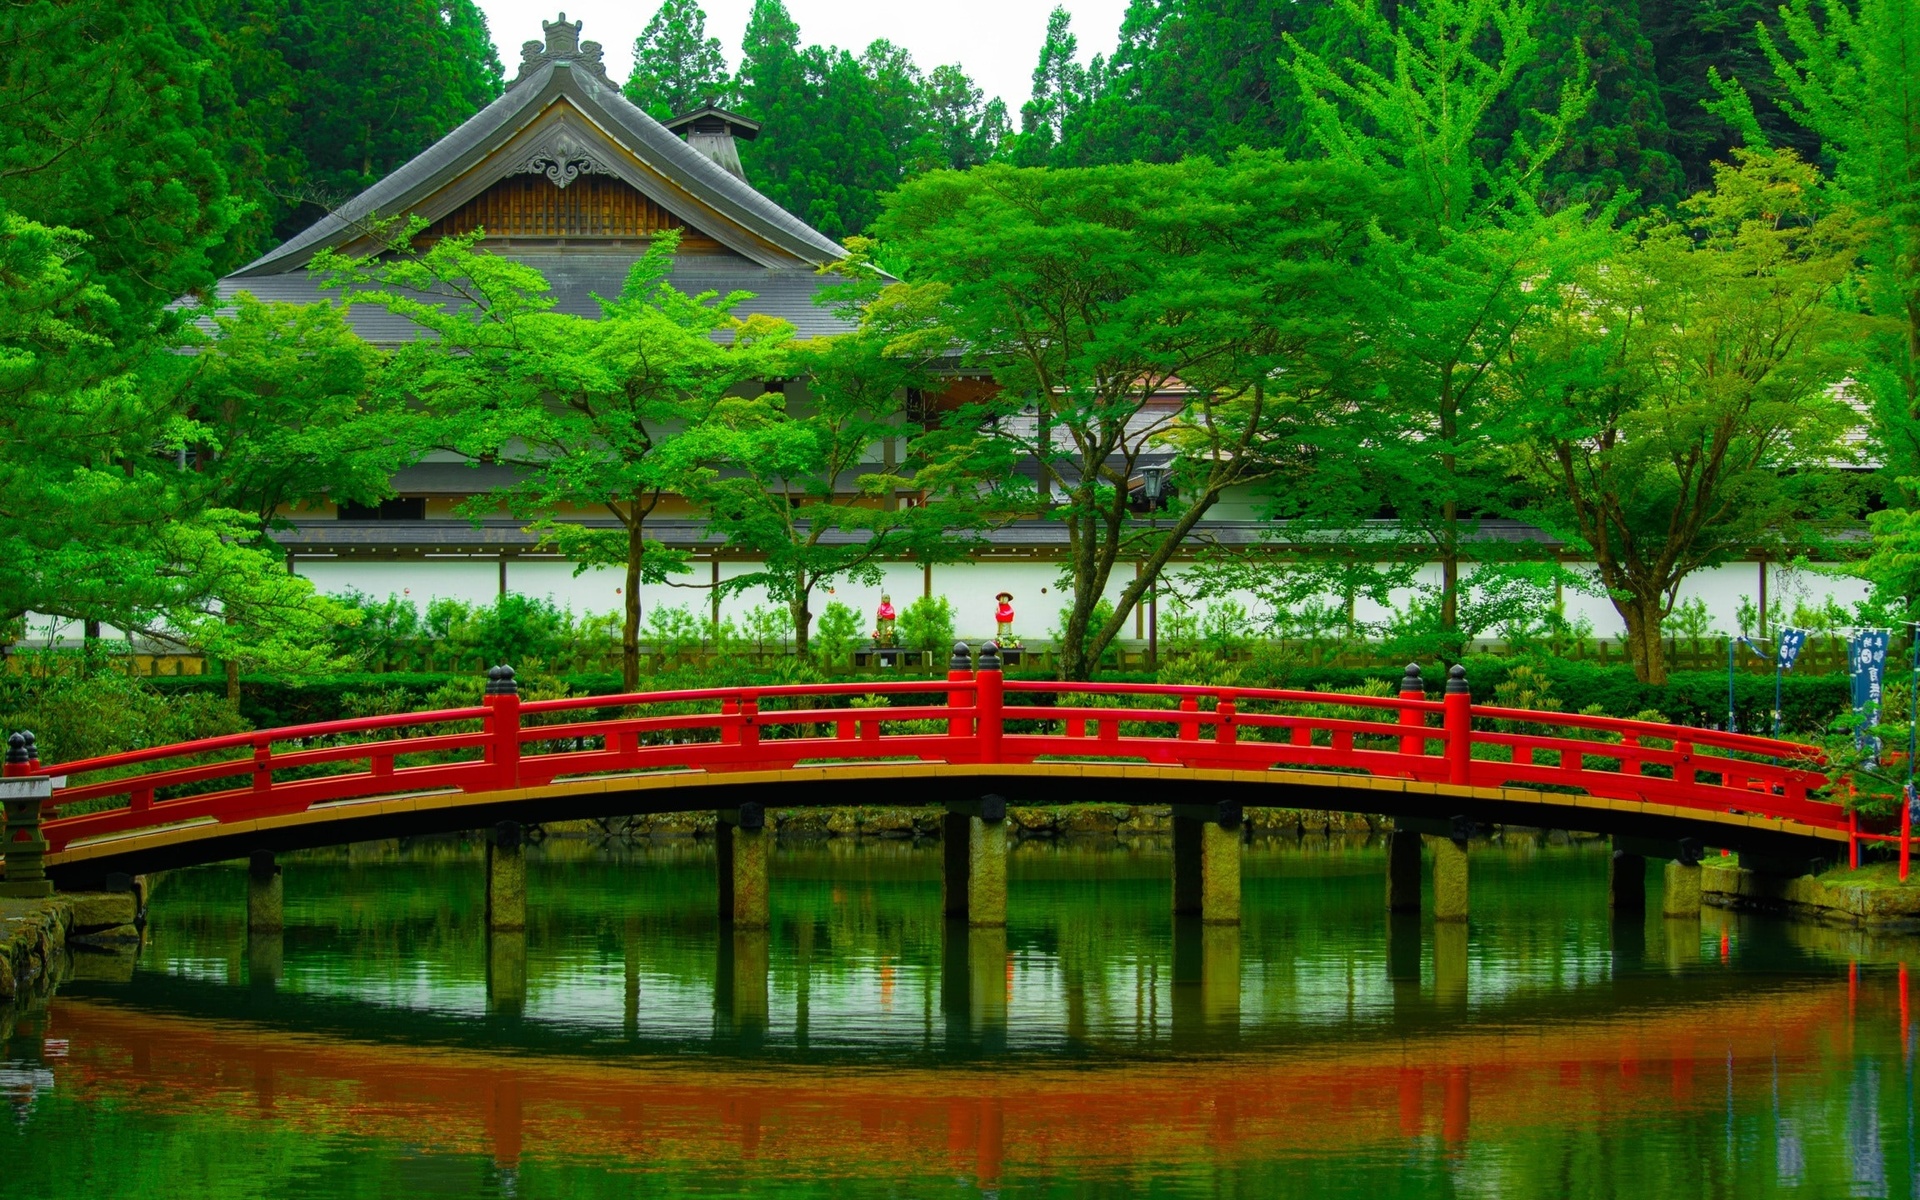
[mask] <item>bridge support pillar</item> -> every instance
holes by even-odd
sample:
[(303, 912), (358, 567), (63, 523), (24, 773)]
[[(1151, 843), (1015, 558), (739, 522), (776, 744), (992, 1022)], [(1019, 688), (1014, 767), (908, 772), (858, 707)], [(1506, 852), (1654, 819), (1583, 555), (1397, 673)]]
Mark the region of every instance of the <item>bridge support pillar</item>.
[(1239, 924), (1241, 917), (1242, 808), (1238, 802), (1226, 801), (1210, 805), (1173, 805), (1174, 862), (1173, 909), (1175, 916), (1198, 916), (1204, 924)]
[(1663, 915), (1670, 918), (1699, 918), (1702, 908), (1701, 869), (1698, 861), (1688, 862), (1682, 858), (1667, 863), (1664, 876)]
[(248, 873), (248, 934), (280, 934), (284, 927), (283, 903), (284, 895), (283, 878), (272, 851), (255, 851), (250, 855)]
[(716, 1031), (756, 1044), (766, 1032), (769, 1016), (770, 935), (765, 928), (744, 928), (736, 925), (731, 932), (723, 932), (719, 941), (715, 1001), (718, 1018)]
[(1468, 930), (1464, 921), (1436, 921), (1433, 932), (1434, 1000), (1441, 1005), (1460, 1005), (1468, 998), (1469, 959), (1468, 946)]
[(1006, 801), (998, 795), (988, 795), (977, 801), (947, 803), (942, 828), (943, 880), (943, 910), (948, 919), (963, 919), (972, 927), (1005, 927), (1007, 916), (1006, 868), (1007, 846)]
[(1428, 838), (1433, 858), (1434, 921), (1442, 923), (1467, 921), (1469, 913), (1469, 881), (1467, 844), (1463, 838), (1436, 836)]
[(1237, 1030), (1241, 1019), (1242, 947), (1239, 931), (1228, 925), (1212, 924), (1185, 916), (1174, 921), (1171, 1001), (1173, 1030), (1176, 1039), (1208, 1031)]
[(526, 876), (524, 831), (518, 822), (500, 822), (489, 832), (486, 861), (486, 913), (488, 929), (498, 931), (524, 931), (526, 927)]
[(527, 987), (527, 937), (524, 929), (495, 928), (487, 931), (487, 968), (486, 979), (489, 1014), (517, 1019), (524, 1011)]
[(1388, 866), (1386, 888), (1386, 906), (1389, 912), (1418, 913), (1421, 906), (1421, 867), (1422, 863), (1420, 835), (1415, 831), (1397, 829), (1387, 835)]
[(1007, 1029), (1009, 980), (1007, 954), (1007, 934), (1004, 926), (971, 926), (956, 918), (946, 922), (943, 945), (942, 1008), (948, 1023), (948, 1045), (992, 1052), (1004, 1049)]
[(738, 931), (767, 929), (770, 921), (768, 893), (768, 841), (763, 806), (749, 801), (736, 809), (721, 810), (716, 821), (716, 858), (719, 889), (719, 917)]
[(1646, 858), (1640, 855), (1615, 848), (1611, 856), (1608, 883), (1608, 903), (1610, 908), (1618, 912), (1637, 913), (1646, 911)]

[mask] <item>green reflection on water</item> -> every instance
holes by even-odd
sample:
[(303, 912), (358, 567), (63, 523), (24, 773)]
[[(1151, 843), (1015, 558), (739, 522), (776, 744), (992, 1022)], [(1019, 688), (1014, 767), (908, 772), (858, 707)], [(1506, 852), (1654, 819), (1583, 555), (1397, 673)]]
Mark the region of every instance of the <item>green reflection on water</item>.
[(1609, 918), (1602, 848), (1517, 838), (1473, 850), (1473, 920), (1463, 929), (1383, 913), (1383, 848), (1360, 841), (1258, 843), (1247, 848), (1241, 928), (1206, 928), (1170, 919), (1170, 858), (1163, 847), (1024, 844), (1012, 855), (1008, 929), (968, 931), (941, 920), (937, 849), (898, 843), (783, 844), (774, 858), (771, 931), (739, 934), (716, 921), (711, 847), (695, 843), (623, 848), (555, 838), (530, 854), (529, 929), (522, 939), (485, 936), (479, 846), (449, 841), (310, 854), (286, 861), (286, 932), (248, 941), (243, 867), (176, 872), (158, 890), (149, 941), (127, 981), (92, 963), (7, 1046), (16, 1114), (0, 1196), (631, 1195), (634, 1191), (812, 1195), (1138, 1192), (1270, 1195), (1912, 1195), (1911, 1070), (1899, 942), (1710, 912), (1701, 922)]

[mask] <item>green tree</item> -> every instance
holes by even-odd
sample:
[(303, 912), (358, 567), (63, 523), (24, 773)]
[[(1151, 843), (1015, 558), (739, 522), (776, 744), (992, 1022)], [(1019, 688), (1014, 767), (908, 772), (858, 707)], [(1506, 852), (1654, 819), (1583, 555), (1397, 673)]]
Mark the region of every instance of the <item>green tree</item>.
[(257, 546), (258, 525), (243, 513), (208, 506), (212, 497), (200, 476), (183, 465), (185, 446), (203, 435), (182, 402), (181, 360), (168, 342), (149, 336), (127, 345), (112, 341), (123, 329), (119, 307), (105, 284), (87, 282), (84, 234), (40, 225), (0, 209), (0, 622), (11, 624), (27, 612), (109, 625), (166, 644), (278, 667), (312, 667), (325, 662), (326, 628), (344, 615)]
[(634, 44), (634, 65), (623, 90), (628, 99), (662, 122), (708, 104), (731, 105), (733, 86), (719, 39), (706, 36), (704, 11), (697, 0), (665, 0)]
[[(721, 407), (730, 388), (775, 374), (774, 359), (792, 328), (770, 317), (734, 315), (749, 293), (685, 295), (667, 282), (678, 235), (663, 232), (635, 264), (618, 299), (603, 301), (600, 320), (554, 312), (548, 284), (534, 268), (480, 250), (478, 235), (440, 239), (422, 253), (406, 249), (417, 222), (402, 230), (388, 255), (359, 259), (323, 255), (315, 267), (351, 289), (350, 302), (377, 304), (432, 331), (436, 337), (407, 344), (391, 361), (392, 385), (432, 415), (435, 443), (470, 460), (503, 463), (519, 469), (518, 481), (467, 505), (475, 519), (504, 506), (533, 521), (547, 543), (574, 559), (581, 571), (595, 565), (624, 566), (623, 678), (628, 689), (638, 685), (642, 585), (684, 568), (683, 558), (645, 537), (645, 524), (672, 483), (662, 451), (691, 437)], [(555, 518), (566, 509), (605, 512), (617, 527), (605, 530)]]
[(1738, 80), (1756, 91), (1755, 112), (1770, 144), (1790, 146), (1810, 158), (1819, 146), (1779, 108), (1770, 70), (1754, 31), (1759, 24), (1775, 15), (1779, 0), (1663, 0), (1641, 8), (1642, 28), (1652, 49), (1670, 131), (1668, 148), (1681, 165), (1684, 195), (1712, 187), (1715, 167), (1740, 140), (1738, 131), (1717, 109), (1720, 95), (1712, 77)]
[(1525, 466), (1540, 488), (1539, 521), (1588, 553), (1624, 622), (1638, 678), (1657, 684), (1667, 677), (1660, 630), (1689, 574), (1757, 548), (1783, 559), (1818, 542), (1821, 519), (1842, 513), (1847, 492), (1832, 465), (1847, 461), (1861, 418), (1841, 389), (1856, 359), (1845, 351), (1859, 320), (1831, 302), (1850, 283), (1866, 228), (1856, 213), (1831, 203), (1817, 171), (1790, 152), (1737, 152), (1738, 165), (1721, 167), (1714, 190), (1686, 201), (1677, 217), (1651, 217), (1634, 229), (1620, 249), (1563, 286), (1568, 299), (1551, 323), (1529, 335), (1516, 355)]
[[(997, 398), (956, 412), (950, 431), (1032, 465), (1039, 494), (1020, 500), (1068, 530), (1066, 581), (1072, 595), (1060, 665), (1064, 679), (1086, 678), (1187, 534), (1226, 491), (1292, 469), (1300, 451), (1352, 396), (1343, 387), (1353, 354), (1351, 312), (1370, 303), (1348, 266), (1372, 217), (1370, 182), (1359, 172), (1247, 155), (1224, 167), (1207, 162), (1062, 170), (989, 168), (922, 176), (891, 197), (878, 231), (927, 292), (927, 336), (932, 345), (960, 345), (968, 363), (991, 369), (1002, 389)], [(1165, 516), (1144, 505), (1145, 467), (1172, 461)], [(1128, 561), (1141, 567), (1116, 604), (1095, 620), (1115, 566)]]
[(407, 413), (373, 388), (380, 356), (356, 335), (333, 304), (262, 303), (244, 291), (235, 298), (233, 310), (213, 318), (214, 334), (194, 363), (185, 412), (199, 427), (192, 458), (215, 506), (245, 513), (257, 521), (261, 542), (289, 508), (326, 502), (371, 504), (391, 495), (391, 476), (419, 456)]
[[(1760, 28), (1760, 44), (1782, 92), (1782, 106), (1796, 122), (1819, 137), (1823, 154), (1833, 165), (1834, 184), (1858, 211), (1880, 217), (1867, 248), (1867, 302), (1880, 320), (1865, 381), (1874, 394), (1889, 462), (1887, 474), (1896, 480), (1905, 506), (1920, 502), (1920, 394), (1920, 8), (1900, 0), (1795, 0), (1779, 9), (1780, 31)], [(1723, 81), (1724, 111), (1755, 144), (1767, 139), (1744, 89)]]
[(1014, 149), (1014, 161), (1021, 166), (1044, 166), (1051, 160), (1068, 124), (1089, 101), (1090, 81), (1087, 68), (1077, 62), (1077, 40), (1070, 27), (1070, 14), (1062, 5), (1052, 9), (1034, 73), (1031, 98), (1021, 107), (1021, 132)]
[[(906, 441), (908, 429), (902, 422), (906, 388), (921, 381), (916, 357), (891, 351), (887, 334), (864, 330), (790, 346), (784, 372), (806, 384), (804, 397), (777, 392), (721, 400), (708, 419), (672, 440), (661, 453), (674, 489), (704, 510), (707, 529), (725, 538), (728, 546), (756, 557), (757, 566), (727, 581), (728, 590), (762, 589), (787, 608), (798, 653), (808, 654), (814, 590), (846, 577), (877, 585), (885, 563), (905, 558), (927, 563), (962, 559), (970, 549), (968, 487), (978, 466), (949, 444), (908, 441), (903, 463), (893, 468), (872, 462), (875, 446)], [(901, 492), (911, 493), (912, 503), (900, 503)]]
[(937, 165), (960, 171), (995, 159), (1010, 135), (1007, 109), (999, 98), (984, 102), (983, 93), (958, 64), (938, 66), (927, 76), (924, 94), (928, 129), (936, 145)]
[(88, 320), (106, 326), (116, 350), (135, 349), (169, 303), (210, 283), (235, 260), (226, 239), (241, 213), (229, 187), (228, 160), (234, 132), (218, 119), (225, 80), (207, 60), (208, 43), (198, 10), (190, 0), (34, 0), (0, 6), (0, 132), (0, 203), (25, 219), (87, 235), (62, 243), (63, 268), (82, 283), (102, 287), (114, 304), (91, 307)]
[(1490, 382), (1518, 336), (1556, 302), (1559, 281), (1596, 252), (1605, 222), (1590, 222), (1581, 205), (1548, 214), (1539, 203), (1544, 172), (1587, 109), (1592, 94), (1582, 70), (1566, 79), (1551, 111), (1534, 111), (1494, 147), (1501, 107), (1539, 51), (1533, 0), (1440, 0), (1400, 10), (1396, 25), (1371, 1), (1341, 0), (1342, 9), (1370, 44), (1391, 48), (1390, 65), (1383, 70), (1352, 56), (1337, 64), (1288, 36), (1313, 136), (1330, 158), (1385, 181), (1400, 203), (1369, 244), (1365, 266), (1379, 289), (1397, 302), (1373, 310), (1379, 322), (1368, 329), (1383, 400), (1369, 415), (1384, 423), (1368, 462), (1379, 493), (1404, 527), (1406, 545), (1428, 547), (1441, 566), (1440, 625), (1457, 632), (1462, 563), (1475, 552), (1476, 516), (1511, 506), (1499, 462), (1509, 429)]
[(1574, 201), (1602, 207), (1622, 191), (1632, 193), (1641, 207), (1668, 205), (1683, 194), (1680, 164), (1667, 148), (1671, 137), (1652, 48), (1642, 26), (1640, 0), (1546, 0), (1540, 16), (1540, 54), (1518, 80), (1512, 95), (1518, 121), (1526, 121), (1527, 110), (1556, 112), (1561, 91), (1584, 72), (1591, 84), (1592, 102), (1566, 134), (1561, 151), (1548, 165), (1540, 188), (1543, 202), (1550, 206)]
[(430, 146), (501, 93), (505, 74), (475, 0), (208, 0), (233, 56), (228, 65), (248, 126), (266, 147), (251, 200), (269, 214), (275, 235), (288, 238)]

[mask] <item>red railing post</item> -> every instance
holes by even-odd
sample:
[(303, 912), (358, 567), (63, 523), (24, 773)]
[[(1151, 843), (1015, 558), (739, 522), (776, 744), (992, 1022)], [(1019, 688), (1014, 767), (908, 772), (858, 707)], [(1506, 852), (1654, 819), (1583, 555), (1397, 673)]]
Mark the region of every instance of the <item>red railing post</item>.
[(978, 717), (978, 739), (981, 762), (994, 763), (999, 761), (1003, 731), (1003, 678), (998, 642), (988, 641), (982, 646), (975, 676)]
[[(737, 722), (732, 719), (737, 716), (740, 710), (737, 699), (729, 697), (722, 700), (721, 705), (720, 740), (722, 744), (739, 744), (740, 736)], [(837, 723), (837, 736), (851, 736), (850, 722)], [(840, 728), (846, 728), (846, 733), (839, 732)]]
[[(1426, 698), (1424, 683), (1418, 662), (1408, 662), (1400, 685), (1399, 698), (1406, 702), (1424, 702)], [(1425, 755), (1425, 734), (1403, 734), (1401, 738), (1400, 754), (1412, 756)], [(1408, 704), (1399, 712), (1399, 724), (1403, 726), (1425, 728), (1425, 714)]]
[[(1197, 740), (1199, 735), (1199, 724), (1197, 720), (1183, 720), (1179, 723), (1177, 736), (1179, 740)], [(1179, 701), (1179, 711), (1184, 714), (1198, 713), (1198, 699), (1193, 696), (1186, 696)]]
[(1223, 693), (1219, 699), (1216, 710), (1217, 715), (1215, 741), (1221, 744), (1230, 744), (1237, 742), (1237, 727), (1235, 723), (1237, 708), (1234, 697), (1229, 693)]
[[(750, 693), (742, 695), (739, 705), (739, 743), (746, 747), (758, 747), (760, 740), (760, 735), (757, 723), (758, 709), (757, 695)], [(861, 721), (863, 730), (868, 726), (868, 721)]]
[[(971, 648), (964, 642), (957, 642), (953, 649), (947, 678), (950, 683), (969, 685), (965, 688), (953, 688), (947, 694), (947, 705), (950, 709), (959, 710), (967, 707), (967, 701), (972, 691), (971, 685), (973, 680)], [(972, 718), (955, 716), (948, 719), (948, 737), (966, 737), (972, 735)]]
[(490, 736), (489, 761), (494, 766), (493, 776), (494, 786), (499, 789), (510, 789), (518, 786), (521, 751), (520, 696), (512, 667), (505, 665), (489, 668), (483, 704), (491, 710), (487, 731)]
[(1471, 777), (1471, 697), (1464, 666), (1456, 663), (1449, 671), (1443, 694), (1444, 724), (1447, 735), (1447, 758), (1450, 784), (1469, 785)]

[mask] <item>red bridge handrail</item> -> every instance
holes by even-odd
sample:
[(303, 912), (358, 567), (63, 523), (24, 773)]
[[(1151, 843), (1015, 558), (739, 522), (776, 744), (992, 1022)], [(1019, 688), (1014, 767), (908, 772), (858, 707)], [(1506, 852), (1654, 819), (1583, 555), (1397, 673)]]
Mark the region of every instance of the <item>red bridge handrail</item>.
[(703, 688), (522, 702), (508, 672), (492, 682), (481, 706), (328, 721), (236, 734), (40, 767), (28, 773), (61, 776), (44, 831), (56, 854), (78, 840), (195, 823), (211, 826), (300, 812), (319, 804), (430, 792), (497, 793), (575, 779), (664, 770), (724, 772), (785, 769), (800, 764), (896, 761), (1021, 765), (1054, 761), (1131, 761), (1190, 768), (1329, 770), (1460, 786), (1548, 788), (1720, 814), (1736, 811), (1832, 830), (1849, 829), (1846, 809), (1820, 797), (1825, 757), (1817, 747), (1771, 738), (1640, 721), (1472, 704), (1461, 679), (1438, 700), (1417, 689), (1386, 697), (1258, 687), (1004, 680), (997, 669), (953, 671), (946, 679)]

